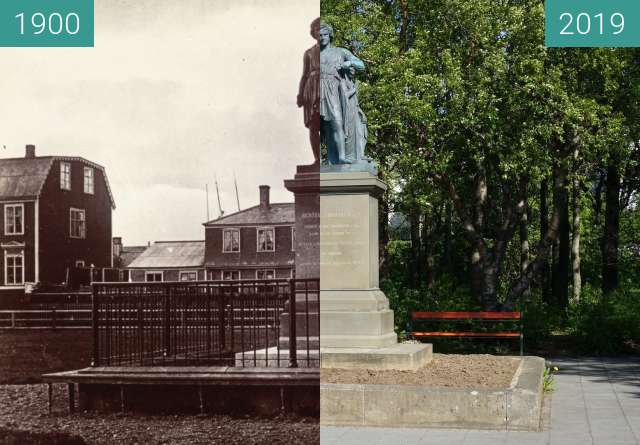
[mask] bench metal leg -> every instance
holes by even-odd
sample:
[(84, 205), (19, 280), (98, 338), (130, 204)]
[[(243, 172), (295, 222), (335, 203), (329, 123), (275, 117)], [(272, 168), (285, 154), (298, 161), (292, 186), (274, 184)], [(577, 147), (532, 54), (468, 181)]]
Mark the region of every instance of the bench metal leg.
[(48, 383), (48, 414), (51, 415), (52, 413), (52, 407), (53, 399), (52, 401), (53, 395), (52, 383)]
[(124, 387), (122, 384), (120, 387), (120, 407), (121, 413), (125, 413), (125, 392)]
[(69, 411), (71, 414), (75, 413), (75, 384), (73, 383), (68, 383), (68, 387), (69, 407)]
[(202, 385), (198, 385), (199, 407), (200, 413), (200, 414), (204, 414), (204, 402)]

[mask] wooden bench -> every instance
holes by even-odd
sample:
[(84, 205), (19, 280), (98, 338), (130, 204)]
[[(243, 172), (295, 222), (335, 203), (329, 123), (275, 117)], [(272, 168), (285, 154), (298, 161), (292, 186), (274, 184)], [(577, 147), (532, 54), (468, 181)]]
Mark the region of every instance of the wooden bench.
[[(410, 338), (416, 340), (424, 338), (494, 338), (498, 339), (502, 338), (519, 340), (520, 351), (520, 355), (523, 356), (523, 343), (522, 316), (521, 312), (497, 312), (493, 311), (473, 312), (438, 312), (412, 311), (407, 326), (407, 332)], [(494, 324), (506, 322), (517, 323), (518, 331), (484, 332), (456, 331), (426, 331), (416, 330), (416, 323), (425, 322), (461, 322), (463, 321), (476, 321), (484, 323), (494, 323)]]

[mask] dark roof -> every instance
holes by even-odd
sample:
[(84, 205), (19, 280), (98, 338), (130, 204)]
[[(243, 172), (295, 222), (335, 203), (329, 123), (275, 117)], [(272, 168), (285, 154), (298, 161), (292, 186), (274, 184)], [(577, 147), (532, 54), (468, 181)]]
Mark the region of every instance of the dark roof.
[(202, 267), (204, 263), (205, 245), (205, 241), (157, 241), (138, 256), (128, 267), (131, 268), (156, 269), (171, 268), (183, 268)]
[(14, 158), (0, 159), (0, 199), (4, 200), (17, 199), (35, 199), (39, 197), (41, 193), (46, 180), (50, 173), (54, 161), (77, 161), (102, 171), (112, 206), (115, 210), (115, 203), (104, 167), (80, 157), (48, 156), (28, 158)]
[(212, 226), (225, 225), (235, 226), (240, 225), (264, 225), (293, 224), (295, 221), (295, 208), (293, 203), (276, 203), (270, 205), (267, 211), (263, 210), (259, 205), (231, 214), (222, 217), (203, 224), (208, 227)]
[(120, 256), (120, 267), (127, 267), (139, 256), (149, 247), (147, 246), (123, 246)]

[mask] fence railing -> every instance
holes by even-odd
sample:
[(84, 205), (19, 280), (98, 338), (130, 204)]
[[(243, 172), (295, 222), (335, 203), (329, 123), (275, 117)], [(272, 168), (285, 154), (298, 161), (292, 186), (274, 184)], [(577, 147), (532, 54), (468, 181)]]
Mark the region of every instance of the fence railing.
[(93, 283), (93, 366), (201, 365), (206, 366), (319, 367), (319, 280), (246, 280), (236, 281), (130, 283)]
[(92, 311), (89, 309), (59, 309), (54, 306), (48, 309), (20, 310), (0, 310), (0, 328), (19, 329), (37, 329), (42, 328), (46, 329), (71, 328), (91, 328), (92, 324)]

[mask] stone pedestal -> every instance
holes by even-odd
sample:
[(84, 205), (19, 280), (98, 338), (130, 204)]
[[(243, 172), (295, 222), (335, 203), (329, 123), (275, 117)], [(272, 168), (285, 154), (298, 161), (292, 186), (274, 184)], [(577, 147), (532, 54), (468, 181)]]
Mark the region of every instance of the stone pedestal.
[(415, 369), (423, 365), (431, 359), (431, 345), (399, 345), (394, 330), (394, 318), (387, 299), (379, 287), (378, 199), (386, 189), (385, 184), (369, 171), (320, 173), (320, 323), (321, 367), (388, 369)]

